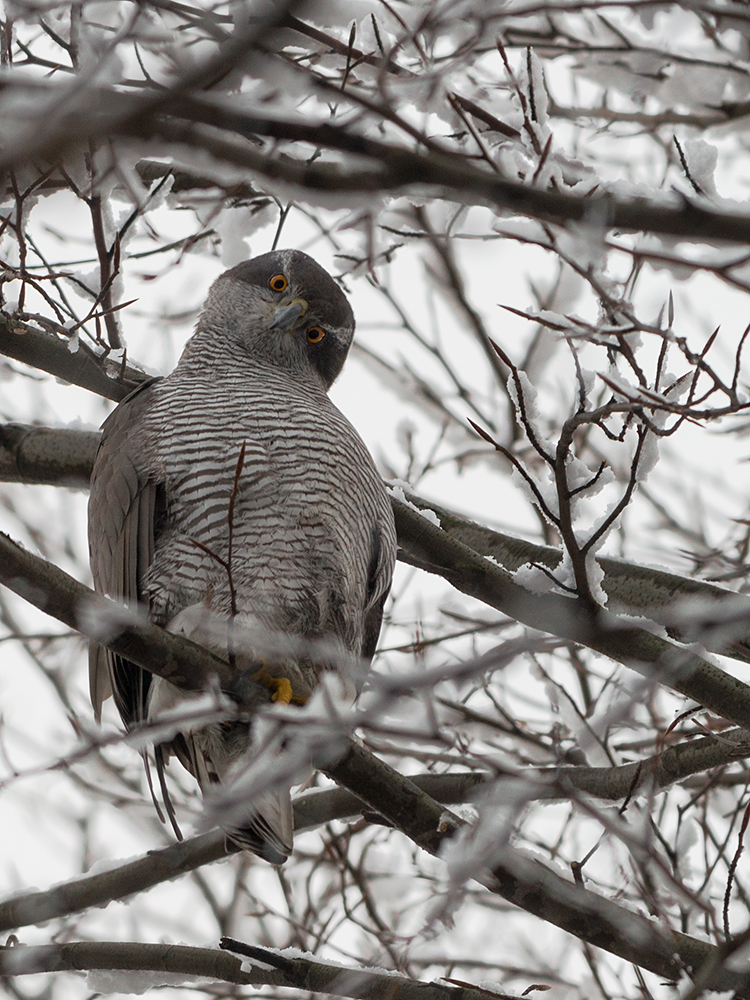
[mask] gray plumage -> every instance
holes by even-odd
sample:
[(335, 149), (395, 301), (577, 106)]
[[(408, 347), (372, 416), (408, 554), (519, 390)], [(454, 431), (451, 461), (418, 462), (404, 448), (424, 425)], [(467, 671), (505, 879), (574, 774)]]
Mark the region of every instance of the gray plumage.
[[(227, 644), (236, 643), (231, 661), (239, 673), (263, 655), (272, 674), (289, 677), (295, 695), (310, 693), (326, 666), (342, 672), (373, 657), (395, 558), (395, 533), (389, 500), (365, 444), (326, 394), (347, 357), (355, 322), (347, 298), (325, 270), (303, 252), (288, 250), (265, 254), (223, 273), (212, 286), (194, 335), (171, 375), (143, 385), (120, 404), (105, 423), (92, 479), (89, 513), (91, 563), (96, 588), (125, 603), (146, 605), (153, 620), (227, 655)], [(110, 692), (128, 729), (184, 698), (175, 688), (101, 647), (93, 646), (90, 658), (91, 695), (97, 716)], [(251, 737), (248, 725), (235, 723), (179, 734), (156, 752), (161, 777), (161, 754), (175, 753), (205, 788), (230, 776), (247, 756)], [(244, 803), (228, 831), (235, 840), (277, 864), (291, 852), (292, 824), (288, 785)], [(234, 490), (230, 556), (229, 507)], [(237, 478), (238, 460), (244, 446), (244, 463)], [(227, 639), (229, 622), (239, 640)]]

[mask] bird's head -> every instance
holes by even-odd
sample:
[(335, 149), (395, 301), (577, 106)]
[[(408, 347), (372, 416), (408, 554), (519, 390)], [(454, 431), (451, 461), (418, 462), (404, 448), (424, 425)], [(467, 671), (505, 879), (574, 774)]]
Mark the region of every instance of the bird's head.
[(223, 273), (213, 284), (201, 315), (198, 329), (214, 335), (224, 334), (240, 344), (253, 356), (296, 372), (315, 374), (328, 390), (341, 371), (352, 341), (355, 323), (351, 307), (345, 295), (326, 270), (308, 255), (298, 250), (281, 250), (264, 254), (242, 263)]

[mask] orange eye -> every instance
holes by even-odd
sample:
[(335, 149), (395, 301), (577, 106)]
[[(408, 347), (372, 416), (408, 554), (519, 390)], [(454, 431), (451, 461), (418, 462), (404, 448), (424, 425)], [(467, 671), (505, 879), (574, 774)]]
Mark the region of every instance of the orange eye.
[(277, 274), (271, 278), (269, 284), (271, 289), (277, 292), (283, 292), (288, 286), (288, 282), (286, 278), (283, 274)]
[(325, 338), (325, 332), (320, 326), (313, 326), (307, 330), (307, 338), (309, 343), (314, 344), (318, 344)]

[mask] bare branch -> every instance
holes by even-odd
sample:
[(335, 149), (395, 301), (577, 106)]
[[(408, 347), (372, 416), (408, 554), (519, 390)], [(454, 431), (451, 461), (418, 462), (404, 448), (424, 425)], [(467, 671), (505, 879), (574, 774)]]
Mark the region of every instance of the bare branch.
[(23, 425), (6, 424), (0, 426), (0, 481), (11, 482), (46, 484), (88, 489), (93, 464), (100, 438), (100, 432), (59, 430)]
[(76, 352), (71, 352), (69, 343), (61, 337), (23, 321), (0, 316), (0, 353), (23, 363), (50, 373), (63, 380), (81, 386), (107, 398), (118, 401), (148, 378), (145, 374), (128, 366), (120, 379), (107, 374), (105, 358), (99, 358), (84, 344), (79, 342)]
[[(299, 956), (285, 956), (276, 951), (248, 945), (230, 938), (222, 938), (222, 951), (178, 945), (164, 945), (123, 942), (77, 942), (53, 945), (4, 947), (0, 949), (0, 975), (17, 976), (43, 972), (109, 970), (133, 971), (163, 973), (170, 977), (181, 976), (252, 986), (268, 985), (363, 1000), (386, 996), (391, 1000), (487, 1000), (487, 991), (466, 986), (458, 987), (439, 982), (428, 983), (360, 968), (345, 968)], [(502, 1000), (511, 1000), (503, 993), (492, 993)], [(237, 954), (246, 956), (244, 962)]]
[(0, 582), (47, 614), (103, 644), (123, 657), (189, 691), (204, 691), (214, 677), (224, 686), (230, 679), (230, 671), (226, 662), (193, 642), (151, 623), (139, 620), (137, 614), (98, 594), (52, 564), (26, 551), (4, 534), (0, 533)]
[[(597, 561), (605, 573), (602, 585), (608, 596), (608, 607), (612, 613), (646, 617), (666, 627), (673, 638), (689, 642), (699, 640), (706, 648), (750, 663), (750, 597), (706, 582), (607, 557), (598, 557)], [(68, 429), (38, 428), (25, 425), (0, 425), (0, 481), (82, 486), (87, 485), (100, 433)], [(490, 557), (511, 573), (526, 564), (539, 565), (553, 571), (561, 563), (561, 550), (501, 533), (463, 517), (434, 502), (409, 493), (407, 499), (418, 508), (435, 511), (440, 521), (442, 532), (471, 549), (480, 557)], [(422, 521), (410, 520), (399, 523), (400, 559), (409, 561), (418, 528), (421, 542)], [(440, 572), (436, 565), (431, 571)]]
[[(457, 773), (409, 775), (409, 781), (442, 804), (457, 804), (471, 801), (484, 787), (521, 777), (528, 783), (527, 800), (576, 797), (582, 793), (601, 799), (613, 801), (631, 797), (641, 790), (660, 790), (706, 771), (750, 756), (750, 731), (740, 729), (722, 733), (720, 738), (704, 737), (678, 744), (647, 759), (615, 767), (524, 768), (523, 772), (498, 772), (470, 771)], [(125, 898), (235, 853), (239, 850), (218, 830), (149, 853), (145, 856), (104, 872), (83, 876), (47, 890), (18, 895), (0, 903), (0, 931), (7, 931), (61, 917), (115, 900)], [(361, 814), (366, 807), (362, 799), (343, 787), (314, 790), (294, 799), (294, 827), (297, 832)]]

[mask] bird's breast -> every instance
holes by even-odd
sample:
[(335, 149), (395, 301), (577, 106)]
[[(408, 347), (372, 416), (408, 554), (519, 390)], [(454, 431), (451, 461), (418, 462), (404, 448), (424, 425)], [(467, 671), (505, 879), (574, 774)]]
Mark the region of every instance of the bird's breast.
[(233, 601), (239, 612), (252, 613), (273, 629), (309, 635), (346, 632), (347, 645), (356, 645), (366, 593), (370, 537), (382, 500), (382, 484), (358, 435), (325, 396), (300, 392), (278, 380), (229, 382), (220, 399), (216, 386), (186, 385), (170, 386), (152, 410), (152, 431), (167, 493), (167, 520), (156, 542), (156, 553), (146, 581), (157, 615), (167, 621), (183, 608), (202, 602), (229, 615)]

